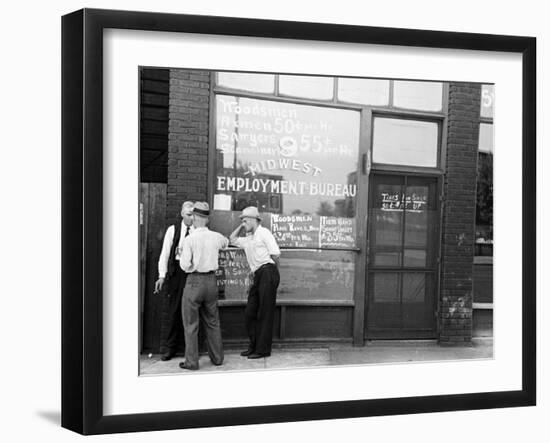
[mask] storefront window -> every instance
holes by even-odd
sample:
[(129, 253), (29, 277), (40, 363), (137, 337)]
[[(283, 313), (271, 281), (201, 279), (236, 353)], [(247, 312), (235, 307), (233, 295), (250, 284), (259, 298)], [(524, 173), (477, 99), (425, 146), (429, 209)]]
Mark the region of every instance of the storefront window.
[(334, 80), (332, 77), (293, 76), (287, 75), (281, 75), (279, 78), (279, 93), (283, 95), (313, 99), (324, 100), (329, 100), (333, 98)]
[[(262, 216), (262, 224), (272, 231), (282, 251), (280, 267), (281, 280), (278, 299), (337, 300), (353, 300), (354, 274), (355, 270), (357, 170), (359, 146), (360, 113), (356, 111), (239, 97), (219, 94), (216, 98), (216, 173), (211, 226), (227, 236), (238, 224), (240, 211), (247, 206), (257, 206)], [(225, 252), (218, 281), (223, 299), (245, 299), (248, 285), (248, 268), (242, 251), (234, 250)]]
[(493, 152), (494, 148), (493, 141), (493, 125), (482, 123), (480, 126), (477, 181), (476, 222), (476, 255), (481, 256), (492, 256), (493, 230)]
[(480, 123), (479, 146), (479, 151), (492, 154), (493, 152), (494, 141), (493, 136), (493, 124)]
[(393, 107), (429, 111), (442, 111), (442, 83), (432, 82), (394, 81), (394, 88)]
[(376, 117), (374, 121), (373, 140), (373, 162), (385, 164), (398, 165), (432, 167), (438, 167), (438, 124), (434, 122)]
[(493, 118), (494, 110), (494, 85), (482, 85), (481, 105), (480, 114), (481, 118)]
[(338, 100), (346, 102), (353, 103), (375, 106), (388, 106), (389, 98), (390, 83), (389, 80), (361, 79), (349, 78), (338, 78)]
[[(279, 215), (298, 216), (293, 223), (312, 224), (320, 223), (320, 217), (355, 217), (356, 177), (359, 143), (359, 112), (344, 110), (222, 95), (218, 95), (216, 101), (217, 108), (216, 123), (216, 180), (214, 202), (214, 209), (228, 211), (239, 211), (250, 205), (257, 206), (260, 211)], [(277, 217), (275, 221), (288, 223), (293, 221)]]
[(219, 72), (217, 75), (217, 84), (224, 87), (254, 92), (267, 93), (274, 93), (275, 89), (275, 75), (269, 74), (238, 73), (226, 72)]

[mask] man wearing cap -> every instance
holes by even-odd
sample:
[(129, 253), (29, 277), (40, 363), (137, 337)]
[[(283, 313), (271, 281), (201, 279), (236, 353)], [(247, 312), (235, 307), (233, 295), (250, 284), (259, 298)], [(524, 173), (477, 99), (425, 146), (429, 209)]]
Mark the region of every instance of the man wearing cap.
[(182, 315), (186, 340), (185, 361), (180, 363), (180, 368), (184, 369), (195, 370), (199, 368), (198, 333), (200, 321), (204, 324), (209, 356), (214, 365), (222, 365), (224, 357), (222, 343), (218, 307), (218, 290), (215, 272), (218, 268), (218, 262), (219, 250), (228, 247), (228, 239), (219, 233), (209, 230), (207, 226), (209, 215), (209, 205), (205, 202), (196, 202), (193, 209), (194, 231), (183, 241), (180, 262), (181, 269), (187, 273), (187, 280), (182, 299)]
[(159, 294), (164, 287), (166, 293), (169, 298), (168, 309), (168, 332), (165, 343), (166, 351), (161, 357), (162, 361), (170, 360), (176, 353), (180, 337), (183, 337), (183, 327), (181, 315), (181, 301), (182, 295), (186, 282), (186, 274), (182, 270), (179, 264), (182, 245), (184, 238), (193, 232), (193, 202), (187, 201), (183, 203), (181, 213), (182, 221), (168, 227), (165, 234), (162, 248), (158, 263), (158, 271), (159, 277), (155, 284), (154, 293)]
[[(249, 338), (249, 345), (247, 349), (240, 354), (252, 359), (267, 357), (271, 355), (273, 324), (276, 305), (276, 293), (280, 278), (278, 268), (278, 262), (280, 254), (280, 250), (271, 232), (266, 228), (260, 225), (261, 219), (257, 208), (252, 206), (244, 209), (240, 217), (242, 222), (233, 232), (230, 236), (230, 242), (235, 246), (243, 248), (249, 265), (253, 274), (248, 296), (247, 305), (245, 309), (245, 324)], [(247, 235), (239, 238), (239, 233), (244, 230)]]

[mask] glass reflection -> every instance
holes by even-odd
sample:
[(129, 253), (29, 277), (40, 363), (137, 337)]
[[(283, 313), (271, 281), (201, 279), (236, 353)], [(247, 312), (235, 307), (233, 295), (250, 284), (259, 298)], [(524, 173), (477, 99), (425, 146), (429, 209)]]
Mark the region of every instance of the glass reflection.
[(274, 93), (275, 76), (271, 74), (235, 73), (227, 72), (219, 72), (217, 75), (217, 84), (224, 87), (262, 93)]
[(390, 84), (389, 80), (366, 79), (344, 78), (338, 78), (338, 99), (345, 102), (376, 106), (387, 106), (389, 101), (389, 94)]
[(494, 143), (493, 124), (480, 123), (479, 142), (479, 151), (492, 154), (494, 151)]
[(401, 264), (403, 211), (401, 207), (401, 198), (402, 186), (395, 184), (381, 184), (376, 187), (374, 207), (372, 211), (372, 218), (374, 237), (374, 264), (381, 266), (400, 266)]
[(323, 100), (329, 100), (333, 98), (334, 80), (332, 77), (294, 76), (289, 75), (279, 75), (279, 92), (283, 95)]
[(292, 215), (311, 214), (322, 216), (353, 217), (355, 213), (355, 200), (357, 189), (357, 164), (359, 144), (359, 112), (223, 95), (217, 95), (216, 100), (216, 165), (217, 171), (214, 209), (238, 211), (249, 205), (257, 206), (261, 212)]
[(374, 121), (373, 148), (373, 161), (377, 163), (400, 165), (432, 167), (437, 167), (438, 141), (438, 124), (433, 122), (376, 117)]
[(394, 88), (393, 107), (430, 111), (442, 111), (442, 94), (443, 84), (436, 82), (399, 81), (394, 81)]

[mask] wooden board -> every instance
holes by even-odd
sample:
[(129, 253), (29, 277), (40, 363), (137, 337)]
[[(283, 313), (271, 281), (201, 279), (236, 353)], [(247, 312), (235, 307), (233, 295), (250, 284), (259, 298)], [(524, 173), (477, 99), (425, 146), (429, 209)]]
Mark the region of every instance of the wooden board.
[[(140, 293), (143, 305), (142, 318), (142, 349), (157, 352), (160, 347), (161, 333), (161, 320), (165, 298), (153, 293), (155, 281), (158, 277), (157, 265), (166, 228), (165, 223), (166, 199), (166, 185), (157, 183), (140, 183), (140, 204), (143, 204), (143, 223), (140, 227), (140, 269), (143, 270), (143, 260), (145, 260), (145, 270), (141, 276), (142, 287)], [(145, 243), (145, 252), (142, 250)]]

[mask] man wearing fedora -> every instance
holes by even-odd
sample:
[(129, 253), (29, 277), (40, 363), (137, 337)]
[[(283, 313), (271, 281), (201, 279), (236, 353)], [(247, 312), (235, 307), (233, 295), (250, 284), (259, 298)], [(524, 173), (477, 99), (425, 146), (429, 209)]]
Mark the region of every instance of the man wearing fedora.
[[(280, 279), (278, 268), (278, 262), (280, 254), (280, 250), (272, 233), (260, 224), (261, 218), (256, 207), (251, 206), (244, 209), (240, 217), (242, 222), (233, 232), (230, 236), (230, 242), (235, 246), (243, 248), (252, 273), (251, 282), (245, 312), (245, 324), (249, 340), (248, 349), (242, 352), (241, 356), (246, 356), (250, 359), (256, 359), (270, 356), (272, 344), (273, 324), (276, 305), (276, 293)], [(243, 229), (247, 236), (238, 236)]]
[(183, 202), (181, 213), (182, 220), (168, 227), (165, 234), (161, 252), (158, 263), (158, 273), (159, 277), (155, 284), (154, 293), (159, 294), (164, 289), (169, 299), (168, 306), (168, 332), (165, 343), (166, 351), (161, 357), (161, 360), (166, 361), (175, 356), (180, 338), (183, 339), (184, 334), (181, 313), (181, 301), (182, 295), (186, 282), (186, 274), (181, 268), (179, 264), (183, 241), (189, 234), (193, 232), (193, 211), (194, 203), (189, 201)]
[(194, 370), (199, 369), (198, 329), (200, 321), (204, 325), (206, 336), (209, 357), (214, 365), (222, 365), (224, 357), (218, 308), (218, 293), (217, 282), (215, 273), (218, 268), (218, 262), (219, 250), (228, 247), (228, 239), (219, 233), (209, 230), (207, 226), (209, 218), (209, 205), (205, 202), (196, 202), (193, 209), (193, 223), (196, 229), (183, 241), (180, 262), (181, 269), (187, 273), (187, 280), (182, 299), (182, 317), (184, 326), (186, 343), (185, 360), (178, 365), (183, 369)]

